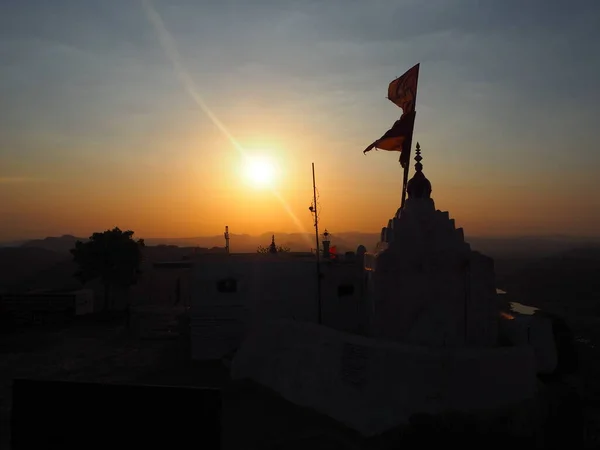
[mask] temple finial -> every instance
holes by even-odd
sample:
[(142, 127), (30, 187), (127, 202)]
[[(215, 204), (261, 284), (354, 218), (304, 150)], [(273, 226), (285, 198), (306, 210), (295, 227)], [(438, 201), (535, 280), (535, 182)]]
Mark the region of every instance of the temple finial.
[(423, 159), (421, 155), (421, 148), (419, 142), (417, 142), (416, 147), (416, 155), (414, 159), (418, 162), (416, 162), (415, 167), (416, 172), (422, 172), (423, 166), (421, 163), (422, 159)]
[(431, 184), (422, 171), (423, 169), (421, 151), (420, 145), (417, 141), (416, 148), (416, 155), (414, 158), (416, 162), (415, 167), (415, 172), (411, 180), (408, 181), (407, 187), (407, 191), (409, 199), (414, 198), (430, 198), (431, 190)]

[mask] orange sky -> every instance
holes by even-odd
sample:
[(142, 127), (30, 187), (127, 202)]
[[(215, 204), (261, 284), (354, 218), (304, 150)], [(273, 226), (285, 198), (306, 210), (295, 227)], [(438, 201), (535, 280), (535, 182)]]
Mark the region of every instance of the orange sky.
[[(495, 12), (456, 4), (452, 10), (443, 1), (431, 8), (389, 1), (384, 14), (364, 5), (344, 3), (317, 11), (299, 4), (248, 8), (243, 1), (231, 10), (216, 4), (200, 10), (191, 2), (83, 2), (86, 8), (60, 0), (34, 9), (15, 4), (10, 18), (0, 18), (8, 64), (0, 83), (0, 241), (68, 234), (83, 236), (115, 226), (134, 230), (139, 237), (187, 237), (221, 234), (227, 224), (233, 233), (313, 231), (309, 207), (312, 197), (311, 162), (316, 164), (321, 210), (321, 225), (333, 233), (344, 231), (379, 232), (400, 205), (401, 175), (397, 153), (380, 151), (362, 155), (362, 150), (391, 127), (401, 111), (385, 98), (389, 81), (420, 61), (421, 65), (414, 138), (422, 145), (424, 171), (432, 183), (437, 208), (447, 210), (468, 235), (597, 235), (600, 228), (600, 208), (598, 132), (600, 64), (572, 50), (588, 48), (598, 30), (589, 19), (598, 15), (571, 7), (540, 16), (539, 9), (500, 3)], [(244, 178), (245, 156), (264, 155), (279, 168), (271, 189), (259, 189)], [(577, 79), (577, 89), (559, 88)], [(389, 18), (396, 26), (378, 26)], [(556, 33), (555, 20), (560, 20), (561, 33)]]
[[(331, 230), (377, 232), (395, 212), (400, 202), (401, 174), (396, 153), (379, 151), (365, 156), (359, 151), (348, 154), (345, 162), (324, 151), (320, 154), (314, 150), (314, 144), (291, 138), (253, 150), (246, 152), (272, 158), (278, 168), (272, 188), (257, 187), (248, 182), (243, 173), (244, 159), (224, 141), (217, 139), (212, 147), (216, 151), (194, 155), (193, 145), (188, 144), (188, 152), (144, 161), (77, 161), (47, 173), (42, 168), (33, 179), (5, 181), (0, 192), (0, 202), (4, 219), (0, 224), (0, 235), (4, 240), (70, 233), (81, 236), (114, 226), (133, 230), (141, 237), (185, 237), (220, 234), (226, 224), (235, 233), (258, 234), (269, 230), (289, 232), (312, 231), (309, 207), (312, 199), (311, 162), (315, 160), (321, 209), (321, 225)], [(447, 210), (470, 235), (507, 235), (544, 234), (595, 235), (600, 223), (600, 203), (597, 196), (588, 196), (586, 181), (574, 175), (562, 190), (554, 183), (553, 174), (502, 173), (472, 166), (467, 169), (452, 159), (452, 154), (429, 149), (423, 143), (424, 171), (433, 184), (433, 197), (439, 209)]]

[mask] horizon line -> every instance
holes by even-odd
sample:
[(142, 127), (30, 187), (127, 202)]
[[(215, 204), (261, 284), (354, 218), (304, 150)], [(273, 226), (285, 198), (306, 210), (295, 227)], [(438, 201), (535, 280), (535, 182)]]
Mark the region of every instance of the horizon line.
[[(600, 235), (587, 235), (559, 234), (553, 233), (535, 235), (531, 234), (508, 234), (504, 235), (494, 234), (487, 235), (483, 234), (469, 234), (465, 232), (465, 240), (470, 239), (547, 239), (552, 238), (586, 240), (600, 240)], [(31, 241), (49, 239), (53, 238), (58, 239), (68, 236), (79, 239), (87, 239), (90, 237), (78, 236), (75, 234), (66, 233), (61, 235), (53, 236), (22, 238), (17, 238), (0, 240), (0, 245), (9, 244), (23, 243)], [(137, 238), (147, 240), (190, 240), (208, 238), (222, 238), (222, 234), (212, 234), (208, 235), (190, 236), (183, 237), (161, 236), (143, 237), (137, 236)], [(267, 231), (259, 234), (241, 233), (230, 233), (230, 236), (236, 236), (259, 237), (271, 234), (278, 235), (313, 235), (312, 233), (306, 232), (299, 232)], [(356, 234), (378, 235), (381, 234), (377, 232), (355, 231), (339, 231), (341, 232), (331, 233), (331, 236), (341, 235)]]

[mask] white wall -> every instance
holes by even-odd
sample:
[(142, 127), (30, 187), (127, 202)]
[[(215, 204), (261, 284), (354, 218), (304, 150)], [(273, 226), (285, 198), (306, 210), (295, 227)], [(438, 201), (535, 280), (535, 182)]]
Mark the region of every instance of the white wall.
[[(365, 312), (365, 272), (359, 262), (346, 264), (324, 263), (322, 269), (322, 288), (323, 324), (338, 330), (356, 333), (364, 333), (367, 324)], [(352, 294), (340, 292), (340, 286), (349, 287), (353, 290)]]
[(236, 379), (249, 378), (274, 390), (296, 404), (313, 408), (357, 430), (364, 435), (374, 435), (406, 422), (413, 413), (438, 413), (450, 411), (474, 412), (515, 406), (534, 397), (537, 388), (533, 350), (527, 346), (504, 348), (447, 350), (426, 348), (376, 340), (340, 332), (319, 325), (286, 321), (277, 321), (252, 330), (233, 360), (232, 377)]
[(384, 233), (386, 241), (375, 254), (366, 258), (370, 280), (368, 289), (372, 320), (370, 330), (372, 336), (408, 343), (438, 347), (476, 346), (491, 346), (497, 342), (497, 323), (498, 305), (496, 300), (493, 263), (491, 259), (470, 250), (469, 244), (464, 241), (463, 229), (456, 227), (448, 213), (436, 210), (432, 199), (408, 199), (405, 207), (389, 223)]
[[(288, 255), (270, 255), (236, 254), (230, 255), (207, 255), (197, 260), (193, 270), (191, 313), (192, 355), (193, 359), (209, 359), (220, 358), (240, 345), (246, 329), (275, 318), (283, 318), (317, 323), (318, 317), (316, 271), (316, 261), (311, 258), (298, 258)], [(361, 277), (362, 271), (358, 264), (332, 264), (325, 261), (322, 265), (322, 323), (335, 328), (357, 332), (362, 326), (363, 315), (361, 311), (362, 293)], [(233, 293), (222, 293), (217, 290), (217, 281), (233, 277), (237, 282), (237, 291)], [(338, 297), (339, 284), (354, 285), (354, 290), (351, 295)]]

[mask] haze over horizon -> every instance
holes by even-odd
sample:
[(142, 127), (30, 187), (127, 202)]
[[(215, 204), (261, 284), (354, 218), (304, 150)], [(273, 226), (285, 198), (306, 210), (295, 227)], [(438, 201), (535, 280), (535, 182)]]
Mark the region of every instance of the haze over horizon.
[[(214, 2), (57, 0), (53, 2), (24, 0), (0, 5), (0, 57), (3, 62), (0, 95), (0, 242), (70, 234), (83, 237), (115, 226), (135, 231), (136, 236), (184, 238), (222, 234), (225, 224), (240, 234), (258, 235), (269, 229), (301, 234), (314, 232), (308, 207), (312, 198), (311, 162), (315, 161), (322, 229), (377, 233), (399, 207), (402, 178), (397, 153), (380, 151), (362, 155), (362, 150), (390, 127), (401, 111), (385, 98), (389, 81), (421, 62), (414, 141), (422, 144), (424, 171), (432, 183), (436, 208), (448, 211), (468, 236), (564, 235), (597, 237), (600, 226), (600, 198), (596, 173), (600, 167), (598, 118), (600, 114), (600, 4), (593, 1), (454, 1), (300, 2), (267, 0)], [(247, 175), (248, 160), (259, 156), (269, 161), (274, 172), (268, 186)]]
[[(583, 242), (587, 242), (591, 244), (600, 243), (600, 235), (580, 235), (578, 236), (566, 234), (508, 235), (486, 235), (471, 234), (466, 235), (467, 238), (508, 240), (531, 239), (560, 239), (568, 241)], [(204, 234), (174, 237), (167, 235), (156, 235), (146, 236), (140, 235), (136, 232), (133, 238), (154, 241), (170, 241), (174, 242), (198, 239), (208, 239), (223, 240), (223, 233)], [(314, 232), (289, 232), (272, 230), (268, 230), (261, 233), (254, 234), (241, 232), (236, 233), (230, 232), (230, 236), (234, 237), (269, 238), (273, 235), (277, 237), (281, 236), (285, 237), (292, 236), (296, 237), (305, 236), (310, 239), (305, 242), (312, 246), (314, 239)], [(49, 239), (58, 239), (68, 237), (80, 239), (87, 239), (93, 232), (106, 230), (97, 229), (92, 232), (79, 235), (71, 233), (62, 233), (51, 236), (38, 236), (18, 239), (0, 240), (0, 245), (12, 244)], [(347, 230), (349, 231), (336, 231), (336, 234), (331, 236), (333, 244), (336, 236), (341, 236), (345, 237), (349, 235), (366, 235), (378, 236), (379, 232), (364, 232)], [(320, 232), (325, 230), (320, 229)]]

